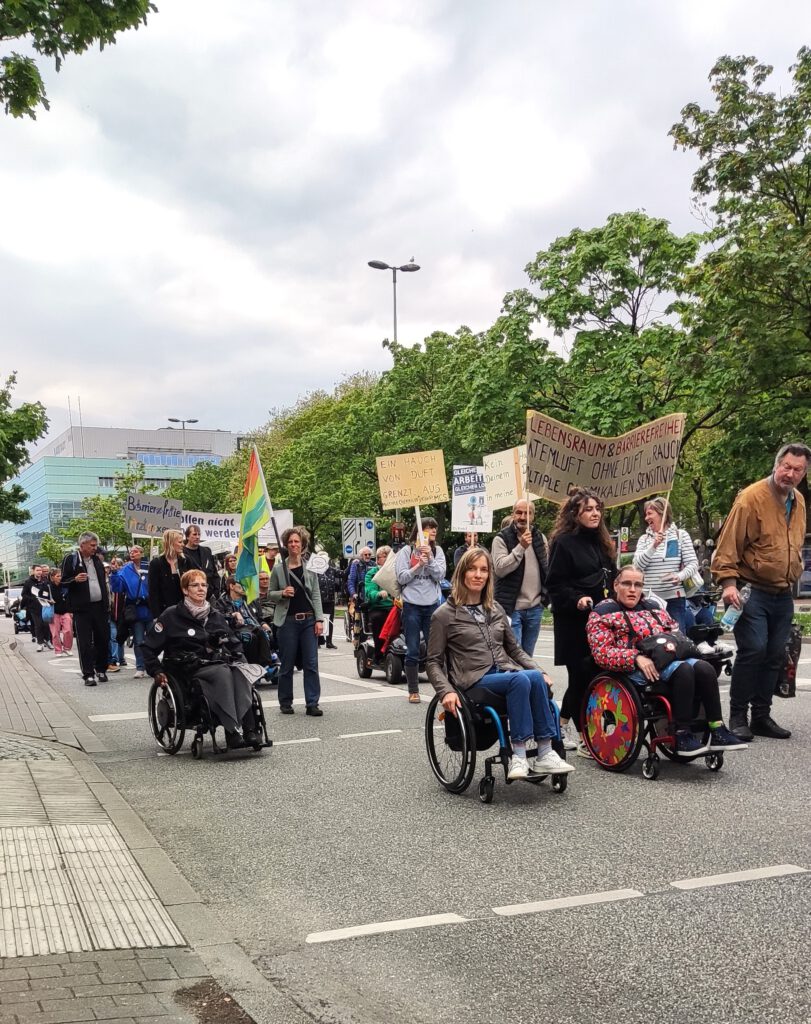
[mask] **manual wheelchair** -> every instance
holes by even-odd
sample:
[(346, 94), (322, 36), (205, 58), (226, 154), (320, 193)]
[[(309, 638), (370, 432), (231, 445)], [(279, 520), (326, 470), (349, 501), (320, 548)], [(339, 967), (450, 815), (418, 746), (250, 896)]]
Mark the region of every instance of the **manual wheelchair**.
[[(197, 656), (180, 654), (163, 660), (161, 671), (168, 677), (164, 686), (154, 680), (150, 688), (148, 698), (148, 718), (155, 739), (166, 753), (174, 755), (182, 748), (186, 731), (194, 729), (194, 737), (191, 743), (191, 755), (198, 760), (203, 758), (204, 739), (206, 734), (211, 735), (212, 751), (215, 755), (225, 753), (228, 748), (217, 743), (216, 730), (221, 724), (212, 712), (199, 684), (193, 677), (193, 671), (201, 664)], [(273, 745), (269, 737), (261, 698), (254, 685), (252, 691), (253, 710), (257, 731), (262, 739), (261, 743), (236, 749), (259, 751)]]
[[(425, 722), (425, 740), (430, 766), (439, 783), (450, 793), (461, 794), (470, 786), (475, 772), (477, 753), (485, 751), (498, 744), (498, 753), (485, 758), (485, 772), (479, 784), (479, 799), (487, 805), (493, 801), (495, 786), (494, 765), (502, 765), (507, 786), (513, 781), (525, 781), (537, 785), (548, 776), (532, 774), (523, 780), (511, 780), (506, 777), (512, 750), (509, 739), (506, 698), (478, 685), (464, 691), (456, 690), (461, 702), (456, 715), (446, 712), (437, 693), (429, 704)], [(557, 753), (565, 760), (565, 751), (560, 740), (559, 712), (555, 702), (549, 697), (559, 735), (552, 744)], [(552, 788), (555, 793), (564, 793), (568, 784), (568, 774), (555, 774), (550, 777)], [(529, 757), (536, 752), (527, 750)]]

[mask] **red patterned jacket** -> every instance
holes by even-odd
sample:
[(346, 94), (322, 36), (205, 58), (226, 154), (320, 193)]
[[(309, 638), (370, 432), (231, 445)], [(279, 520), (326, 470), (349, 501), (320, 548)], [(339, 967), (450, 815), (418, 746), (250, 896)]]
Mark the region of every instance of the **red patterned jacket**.
[[(586, 629), (588, 641), (594, 660), (600, 668), (628, 672), (633, 672), (638, 651), (634, 645), (636, 640), (663, 632), (675, 632), (679, 627), (664, 609), (656, 608), (656, 618), (653, 613), (653, 606), (643, 599), (633, 610), (624, 609), (613, 599), (599, 602), (589, 616)], [(626, 614), (630, 619), (636, 635), (631, 637)]]

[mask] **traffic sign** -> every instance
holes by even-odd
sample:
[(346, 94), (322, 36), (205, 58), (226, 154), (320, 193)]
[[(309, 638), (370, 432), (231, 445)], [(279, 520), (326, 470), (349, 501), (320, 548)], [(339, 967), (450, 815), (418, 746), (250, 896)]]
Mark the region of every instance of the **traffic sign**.
[(342, 548), (344, 555), (348, 558), (355, 557), (362, 548), (367, 547), (374, 550), (376, 543), (376, 535), (374, 519), (368, 518), (342, 518), (341, 522), (342, 528)]

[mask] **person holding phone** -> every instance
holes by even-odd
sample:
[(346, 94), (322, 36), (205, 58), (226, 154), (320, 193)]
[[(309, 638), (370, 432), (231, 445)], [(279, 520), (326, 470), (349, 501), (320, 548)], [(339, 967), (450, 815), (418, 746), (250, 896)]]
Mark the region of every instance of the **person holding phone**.
[[(567, 666), (568, 687), (561, 706), (561, 729), (564, 745), (567, 749), (576, 749), (579, 756), (590, 757), (590, 753), (580, 737), (582, 705), (590, 662), (590, 650), (585, 629), (591, 609), (611, 594), (616, 571), (614, 546), (603, 519), (603, 503), (594, 491), (579, 488), (572, 491), (559, 512), (550, 539), (547, 585), (553, 604), (554, 664)], [(578, 738), (572, 736), (571, 721)]]
[(666, 498), (658, 497), (644, 503), (644, 515), (648, 530), (639, 539), (633, 559), (633, 566), (644, 573), (646, 585), (654, 594), (665, 602), (668, 614), (677, 622), (680, 632), (685, 633), (688, 626), (688, 612), (685, 591), (685, 580), (700, 576), (697, 556), (690, 535), (673, 523), (670, 502)]

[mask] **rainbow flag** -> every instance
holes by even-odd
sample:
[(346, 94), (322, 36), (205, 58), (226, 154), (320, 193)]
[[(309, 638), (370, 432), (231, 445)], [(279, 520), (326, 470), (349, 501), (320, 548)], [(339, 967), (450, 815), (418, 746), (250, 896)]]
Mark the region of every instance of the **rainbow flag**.
[(251, 455), (246, 481), (244, 486), (240, 533), (240, 546), (235, 575), (245, 588), (247, 601), (254, 601), (258, 595), (258, 575), (259, 571), (258, 534), (260, 528), (269, 522), (272, 511), (266, 493), (263, 473), (255, 445)]

